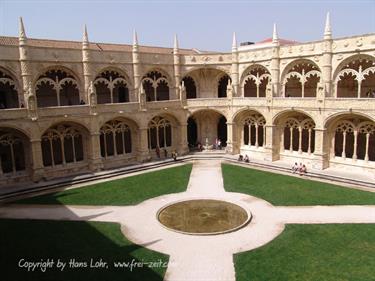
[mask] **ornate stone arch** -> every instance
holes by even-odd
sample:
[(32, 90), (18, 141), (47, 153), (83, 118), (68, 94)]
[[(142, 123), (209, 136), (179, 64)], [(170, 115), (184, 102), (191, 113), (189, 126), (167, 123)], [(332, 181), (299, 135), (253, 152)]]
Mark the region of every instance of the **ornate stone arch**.
[[(282, 96), (287, 97), (316, 97), (316, 92), (317, 86), (321, 79), (321, 71), (319, 67), (316, 63), (309, 59), (298, 59), (294, 60), (287, 65), (282, 72), (281, 77), (282, 92)], [(301, 89), (298, 88), (301, 87)]]
[(160, 115), (154, 115), (148, 122), (147, 128), (148, 136), (148, 146), (149, 150), (154, 150), (158, 157), (160, 158), (160, 149), (164, 149), (166, 150), (174, 146), (175, 146), (176, 139), (177, 119), (173, 115), (167, 114), (162, 114)]
[(133, 82), (131, 78), (128, 74), (126, 70), (119, 67), (113, 66), (106, 66), (99, 69), (99, 70), (95, 72), (95, 78), (98, 77), (103, 73), (109, 71), (113, 71), (118, 73), (123, 76), (129, 86), (129, 88), (132, 88), (133, 86)]
[(100, 127), (99, 134), (100, 132), (100, 144), (101, 156), (106, 159), (109, 157), (116, 157), (120, 156), (123, 157), (129, 155), (134, 154), (137, 139), (135, 137), (137, 134), (137, 129), (135, 123), (131, 119), (120, 117), (116, 118), (113, 118), (103, 123)]
[(341, 61), (332, 71), (332, 80), (334, 81), (341, 70), (345, 68), (345, 66), (349, 63), (353, 61), (358, 60), (364, 59), (371, 60), (375, 61), (375, 57), (367, 54), (356, 54), (354, 55), (350, 55)]
[(335, 97), (344, 98), (348, 97), (351, 98), (371, 98), (375, 97), (375, 57), (368, 55), (355, 55), (347, 58), (342, 62), (338, 65), (334, 72), (333, 77), (334, 95)]
[(21, 87), (20, 89), (20, 85), (19, 82), (16, 77), (12, 72), (7, 69), (0, 67), (0, 86), (2, 90), (3, 95), (1, 96), (0, 97), (0, 109), (7, 108), (16, 108), (23, 104), (23, 92)]
[(272, 119), (272, 124), (275, 125), (279, 125), (279, 123), (280, 119), (281, 119), (288, 115), (292, 115), (297, 113), (304, 115), (305, 115), (311, 119), (317, 124), (317, 122), (313, 116), (309, 113), (305, 111), (297, 109), (291, 109), (293, 110), (288, 109), (287, 110), (283, 110), (274, 115)]
[(361, 113), (351, 112), (343, 112), (332, 115), (326, 119), (325, 126), (327, 129), (327, 135), (330, 146), (330, 157), (331, 161), (337, 161), (345, 163), (348, 158), (350, 162), (359, 160), (370, 161), (375, 161), (375, 152), (372, 148), (375, 144), (375, 120), (372, 118)]
[(144, 89), (146, 96), (146, 101), (153, 101), (170, 100), (170, 91), (173, 87), (173, 80), (169, 76), (167, 72), (158, 68), (152, 68), (144, 74), (141, 80), (141, 84)]
[[(51, 66), (44, 69), (38, 74), (38, 78), (34, 81), (34, 85), (35, 93), (37, 97), (38, 106), (44, 107), (49, 106), (74, 105), (80, 104), (80, 81), (77, 75), (70, 69), (64, 66)], [(56, 96), (56, 101), (55, 98), (55, 94)]]
[(182, 77), (186, 76), (195, 71), (202, 69), (211, 69), (216, 70), (222, 72), (226, 74), (230, 77), (231, 77), (231, 74), (230, 69), (227, 68), (219, 65), (211, 65), (207, 66), (203, 66), (205, 67), (200, 66), (196, 66), (190, 67), (186, 69), (183, 69), (181, 73), (181, 77)]
[(252, 83), (249, 81), (252, 81), (256, 90), (256, 94), (251, 95), (249, 92), (247, 96), (265, 97), (266, 95), (266, 85), (270, 82), (272, 78), (270, 72), (267, 67), (264, 66), (259, 64), (255, 64), (250, 66), (242, 73), (242, 74), (240, 82), (240, 89), (241, 87), (242, 96), (246, 97), (245, 88), (247, 84), (248, 83)]
[(372, 121), (375, 122), (375, 118), (364, 113), (356, 111), (344, 111), (333, 114), (329, 115), (330, 116), (326, 117), (323, 123), (325, 128), (329, 130), (331, 129), (334, 124), (338, 120), (347, 116), (358, 116), (364, 118), (362, 119), (367, 119)]
[(89, 132), (87, 128), (76, 122), (60, 122), (48, 127), (42, 134), (41, 139), (41, 144), (44, 167), (52, 167), (59, 166), (64, 167), (68, 165), (73, 165), (79, 162), (87, 161), (87, 156), (85, 152), (88, 141)]
[(93, 82), (95, 88), (97, 99), (97, 104), (110, 103), (125, 103), (130, 101), (130, 95), (131, 81), (124, 71), (118, 68), (110, 67), (103, 68), (98, 74)]
[(16, 176), (20, 173), (24, 173), (28, 171), (31, 164), (31, 158), (29, 136), (21, 130), (6, 126), (0, 125), (0, 183), (3, 176), (7, 174), (12, 174), (12, 176)]

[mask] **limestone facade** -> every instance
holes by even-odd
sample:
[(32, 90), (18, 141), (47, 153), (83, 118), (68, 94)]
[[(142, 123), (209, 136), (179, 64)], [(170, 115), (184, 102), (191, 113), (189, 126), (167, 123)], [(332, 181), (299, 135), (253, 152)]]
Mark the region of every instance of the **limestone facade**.
[(181, 155), (186, 153), (199, 142), (210, 147), (219, 138), (229, 154), (247, 154), (252, 158), (270, 161), (304, 162), (311, 169), (324, 169), (329, 167), (375, 174), (375, 33), (336, 39), (332, 38), (328, 16), (323, 41), (299, 43), (278, 39), (275, 25), (272, 39), (252, 47), (239, 47), (233, 35), (232, 53), (211, 53), (179, 48), (176, 36), (173, 48), (148, 47), (139, 45), (136, 32), (131, 45), (91, 43), (85, 27), (82, 42), (28, 39), (21, 19), (19, 37), (0, 37), (0, 185), (30, 180), (34, 181), (123, 166), (157, 157), (157, 149), (163, 157), (175, 150)]

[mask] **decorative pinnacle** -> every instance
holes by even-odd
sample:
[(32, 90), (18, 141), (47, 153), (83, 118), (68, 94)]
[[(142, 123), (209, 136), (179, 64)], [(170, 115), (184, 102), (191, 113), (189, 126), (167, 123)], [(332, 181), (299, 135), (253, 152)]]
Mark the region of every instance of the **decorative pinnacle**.
[(83, 37), (83, 41), (84, 43), (88, 43), (89, 42), (88, 37), (87, 27), (85, 23), (84, 28)]
[(178, 50), (179, 48), (179, 44), (177, 36), (177, 34), (175, 34), (174, 39), (174, 50)]
[(233, 36), (232, 47), (232, 51), (236, 51), (237, 49), (237, 45), (236, 34), (237, 33), (233, 32)]
[(324, 35), (324, 39), (331, 39), (332, 37), (332, 33), (330, 19), (330, 14), (331, 13), (327, 12), (325, 26)]
[(24, 39), (28, 38), (26, 36), (26, 34), (24, 26), (22, 17), (20, 17), (19, 20), (19, 38), (24, 38)]
[(272, 43), (277, 44), (279, 43), (279, 40), (277, 31), (277, 27), (276, 23), (274, 23), (273, 30)]
[(133, 35), (133, 45), (136, 46), (138, 45), (138, 38), (136, 30), (134, 28)]

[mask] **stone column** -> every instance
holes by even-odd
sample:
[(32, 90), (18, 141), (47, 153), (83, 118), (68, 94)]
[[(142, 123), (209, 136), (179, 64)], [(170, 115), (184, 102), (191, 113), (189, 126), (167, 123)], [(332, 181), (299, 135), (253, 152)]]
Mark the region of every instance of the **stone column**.
[(227, 140), (226, 153), (233, 154), (233, 127), (234, 123), (232, 122), (227, 122)]
[(315, 140), (314, 157), (312, 162), (312, 166), (314, 169), (321, 170), (327, 168), (329, 165), (329, 148), (327, 130), (324, 128), (315, 128)]
[(175, 35), (174, 42), (173, 54), (174, 66), (174, 71), (175, 89), (175, 97), (170, 97), (170, 99), (181, 99), (179, 96), (180, 83), (181, 75), (180, 66), (179, 47), (177, 36), (178, 35)]
[(275, 46), (272, 50), (273, 54), (273, 56), (271, 60), (271, 70), (270, 68), (271, 74), (271, 78), (272, 92), (271, 90), (272, 95), (279, 96), (280, 96), (280, 67), (279, 50), (279, 46)]
[(138, 148), (137, 159), (138, 161), (143, 162), (147, 161), (150, 159), (150, 155), (148, 145), (148, 128), (146, 127), (141, 127), (143, 128), (139, 128), (139, 137)]
[(32, 174), (31, 176), (33, 181), (36, 182), (40, 181), (44, 176), (44, 169), (42, 152), (41, 143), (41, 139), (34, 139), (30, 140), (31, 153), (32, 169)]
[(103, 165), (101, 153), (100, 140), (100, 133), (98, 132), (94, 132), (89, 135), (89, 140), (87, 148), (88, 155), (89, 169), (94, 172), (103, 169)]
[(280, 159), (280, 145), (279, 128), (275, 125), (265, 125), (266, 137), (266, 143), (265, 147), (266, 153), (265, 160), (270, 161), (275, 161)]
[(179, 126), (179, 139), (178, 154), (181, 155), (187, 154), (189, 151), (188, 143), (187, 138), (187, 123), (184, 123)]
[(272, 51), (271, 66), (270, 68), (271, 74), (272, 94), (276, 96), (280, 96), (280, 55), (279, 53), (280, 45), (278, 37), (276, 24), (274, 24), (273, 34), (272, 41), (273, 46)]

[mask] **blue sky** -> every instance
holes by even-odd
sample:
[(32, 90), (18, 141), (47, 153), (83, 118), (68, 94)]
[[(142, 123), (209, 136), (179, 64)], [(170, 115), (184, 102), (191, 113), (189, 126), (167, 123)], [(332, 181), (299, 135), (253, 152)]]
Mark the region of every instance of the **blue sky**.
[(339, 1), (211, 1), (165, 1), (127, 1), (123, 0), (97, 1), (79, 1), (64, 0), (36, 1), (0, 0), (0, 35), (11, 36), (18, 36), (18, 21), (19, 15), (23, 17), (28, 37), (68, 40), (81, 40), (83, 24), (87, 23), (90, 41), (128, 44), (132, 42), (132, 32), (135, 27), (138, 33), (140, 44), (159, 46), (172, 46), (174, 33), (178, 34), (181, 48), (197, 48), (202, 50), (229, 51), (231, 47), (232, 33), (236, 31), (238, 41), (259, 41), (271, 36), (273, 23), (277, 22), (279, 37), (304, 42), (322, 39), (326, 12), (330, 11), (334, 38), (375, 32), (375, 0)]

